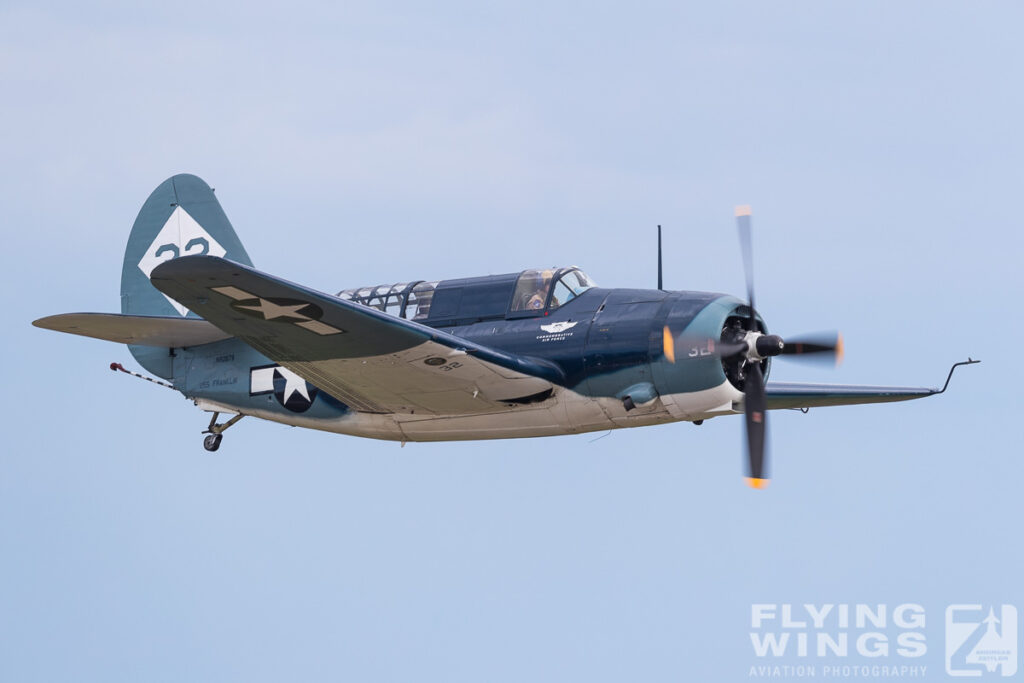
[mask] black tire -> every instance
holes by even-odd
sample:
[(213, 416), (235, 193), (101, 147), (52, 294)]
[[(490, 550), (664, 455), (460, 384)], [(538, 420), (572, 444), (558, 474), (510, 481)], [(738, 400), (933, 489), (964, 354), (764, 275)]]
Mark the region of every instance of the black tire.
[(218, 450), (222, 439), (222, 434), (210, 434), (205, 437), (203, 442), (204, 448), (208, 451), (213, 452)]

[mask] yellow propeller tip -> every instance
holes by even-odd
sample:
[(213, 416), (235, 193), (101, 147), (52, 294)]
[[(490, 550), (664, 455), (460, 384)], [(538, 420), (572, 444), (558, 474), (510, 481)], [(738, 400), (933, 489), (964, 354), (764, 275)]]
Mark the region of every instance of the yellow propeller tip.
[(837, 335), (836, 354), (836, 366), (840, 365), (843, 361), (845, 349), (844, 348), (844, 340), (841, 334)]
[(748, 216), (752, 215), (751, 207), (748, 205), (737, 205), (734, 212), (735, 217)]
[(746, 477), (745, 481), (749, 487), (756, 489), (762, 489), (766, 488), (770, 480), (766, 478), (760, 478)]

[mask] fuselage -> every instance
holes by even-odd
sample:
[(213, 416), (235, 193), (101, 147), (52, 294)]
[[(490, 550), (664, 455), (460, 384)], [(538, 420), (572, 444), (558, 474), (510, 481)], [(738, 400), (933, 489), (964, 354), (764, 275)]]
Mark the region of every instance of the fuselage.
[[(416, 319), (413, 304), (412, 286), (408, 286), (401, 305), (388, 310), (386, 297), (377, 299), (377, 309), (404, 313), (421, 323), (472, 342), (558, 366), (560, 379), (552, 390), (518, 399), (497, 410), (439, 415), (413, 409), (400, 413), (367, 412), (346, 404), (343, 397), (330, 397), (236, 339), (179, 351), (174, 361), (174, 385), (204, 409), (239, 413), (299, 426), (368, 437), (406, 441), (429, 441), (527, 437), (577, 433), (713, 417), (736, 412), (743, 395), (710, 347), (730, 321), (750, 314), (744, 304), (734, 297), (712, 293), (585, 287), (557, 302), (554, 277), (543, 305), (526, 308), (521, 275), (430, 283), (434, 290), (423, 315)], [(667, 327), (681, 341), (670, 363), (665, 354), (664, 331)], [(343, 291), (342, 297), (370, 306), (372, 301), (351, 294), (371, 289)]]

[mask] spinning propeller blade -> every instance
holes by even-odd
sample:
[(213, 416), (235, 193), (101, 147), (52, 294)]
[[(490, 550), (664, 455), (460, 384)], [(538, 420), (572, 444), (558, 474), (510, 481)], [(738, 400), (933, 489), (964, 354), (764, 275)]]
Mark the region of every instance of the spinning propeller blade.
[(764, 488), (768, 482), (765, 453), (767, 424), (766, 401), (764, 380), (759, 363), (752, 363), (749, 368), (745, 388), (744, 408), (748, 450), (748, 474), (746, 481), (752, 488)]
[(825, 362), (833, 361), (837, 366), (842, 360), (844, 350), (842, 336), (837, 332), (829, 332), (806, 335), (787, 339), (784, 344), (782, 355), (802, 360), (821, 360)]
[[(744, 407), (748, 457), (748, 474), (746, 481), (752, 488), (764, 488), (768, 482), (765, 458), (767, 421), (765, 389), (765, 381), (759, 360), (753, 360), (748, 363), (744, 391)], [(756, 330), (751, 218), (752, 212), (750, 206), (736, 206), (735, 212), (746, 281), (750, 313), (747, 323), (748, 333)], [(777, 338), (766, 345), (758, 344), (757, 352), (767, 355), (775, 355), (786, 346)]]
[(746, 281), (750, 316), (748, 322), (748, 331), (753, 330), (755, 323), (755, 307), (751, 221), (752, 212), (749, 204), (735, 207), (735, 212)]

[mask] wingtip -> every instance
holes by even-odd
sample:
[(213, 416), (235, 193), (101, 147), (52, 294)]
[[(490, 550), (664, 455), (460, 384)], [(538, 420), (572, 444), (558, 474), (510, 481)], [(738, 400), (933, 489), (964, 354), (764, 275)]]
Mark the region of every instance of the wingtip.
[(770, 480), (766, 478), (745, 477), (746, 484), (752, 488), (757, 489), (762, 489), (766, 488)]
[(64, 321), (73, 316), (82, 314), (57, 314), (43, 317), (32, 321), (32, 325), (40, 329), (56, 331), (73, 331), (73, 327), (69, 328)]

